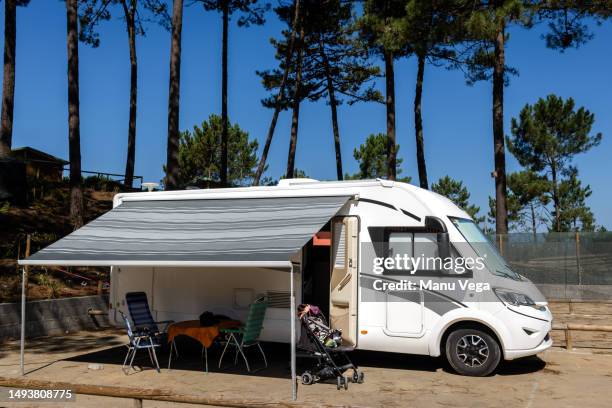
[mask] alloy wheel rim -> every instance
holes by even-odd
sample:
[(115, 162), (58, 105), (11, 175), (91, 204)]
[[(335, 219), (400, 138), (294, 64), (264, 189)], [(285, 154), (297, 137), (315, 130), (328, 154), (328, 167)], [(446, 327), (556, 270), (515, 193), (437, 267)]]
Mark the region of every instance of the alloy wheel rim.
[(459, 340), (456, 347), (456, 352), (459, 359), (466, 365), (470, 367), (480, 367), (488, 360), (489, 354), (489, 348), (487, 343), (482, 337), (472, 334), (462, 336)]

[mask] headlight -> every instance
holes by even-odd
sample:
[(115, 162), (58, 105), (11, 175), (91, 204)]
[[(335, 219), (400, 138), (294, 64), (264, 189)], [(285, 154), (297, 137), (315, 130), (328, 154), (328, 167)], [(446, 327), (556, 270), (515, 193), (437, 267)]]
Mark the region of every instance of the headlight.
[(503, 303), (515, 306), (528, 306), (541, 311), (545, 311), (547, 309), (545, 307), (537, 305), (530, 297), (524, 294), (518, 293), (503, 289), (495, 288), (494, 292), (497, 296)]

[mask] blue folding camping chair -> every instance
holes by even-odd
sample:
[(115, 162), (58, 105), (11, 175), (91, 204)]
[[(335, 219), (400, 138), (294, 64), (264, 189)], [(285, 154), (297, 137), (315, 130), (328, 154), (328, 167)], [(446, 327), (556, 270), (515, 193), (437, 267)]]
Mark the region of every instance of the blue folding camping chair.
[(129, 320), (123, 312), (119, 311), (126, 326), (129, 342), (127, 345), (128, 351), (123, 363), (122, 368), (123, 372), (127, 375), (131, 368), (132, 370), (135, 356), (138, 350), (144, 349), (148, 352), (151, 362), (159, 374), (160, 370), (155, 348), (160, 346), (155, 337), (150, 334), (147, 330), (133, 330)]
[(171, 320), (161, 321), (155, 321), (152, 316), (149, 306), (147, 296), (145, 292), (130, 292), (126, 294), (126, 301), (132, 321), (134, 324), (134, 329), (138, 331), (143, 330), (148, 330), (153, 337), (155, 337), (159, 344), (165, 344), (165, 340), (167, 337), (167, 330), (170, 324), (175, 322)]

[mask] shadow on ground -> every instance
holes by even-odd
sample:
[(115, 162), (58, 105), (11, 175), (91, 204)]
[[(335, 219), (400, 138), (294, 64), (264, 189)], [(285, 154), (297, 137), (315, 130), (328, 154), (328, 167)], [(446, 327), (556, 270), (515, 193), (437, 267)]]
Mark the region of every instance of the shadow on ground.
[[(234, 366), (234, 351), (229, 352), (225, 355), (222, 367), (218, 369), (218, 364), (222, 349), (222, 345), (213, 345), (208, 351), (208, 366), (210, 372), (240, 375), (250, 375), (277, 378), (290, 378), (290, 348), (288, 344), (278, 343), (264, 343), (263, 347), (269, 364), (268, 368), (264, 368), (264, 364), (260, 354), (256, 348), (249, 349), (246, 355), (254, 372), (248, 374), (243, 360), (240, 356)], [(434, 372), (441, 369), (450, 374), (456, 375), (448, 366), (443, 358), (357, 350), (348, 355), (357, 366), (416, 371)], [(183, 337), (177, 339), (177, 345), (179, 352), (179, 358), (172, 357), (172, 370), (204, 371), (204, 360), (201, 347), (199, 343), (189, 338)], [(508, 376), (526, 374), (542, 370), (547, 364), (538, 357), (534, 356), (517, 360), (501, 362), (499, 367), (494, 375)], [(66, 361), (121, 365), (125, 357), (127, 350), (123, 345), (108, 348), (100, 351), (78, 355)], [(153, 369), (146, 351), (141, 349), (136, 357), (134, 365), (145, 370)], [(169, 347), (165, 347), (157, 351), (161, 369), (168, 369)], [(314, 360), (306, 358), (298, 358), (297, 375), (310, 368)], [(98, 343), (104, 338), (97, 338)]]
[[(54, 353), (62, 353), (85, 352), (89, 350), (104, 347), (114, 347), (123, 344), (118, 336), (113, 334), (101, 335), (94, 332), (90, 333), (80, 333), (77, 335), (55, 336), (43, 337), (31, 340), (26, 340), (26, 351), (29, 353), (41, 354)], [(20, 346), (19, 342), (10, 342), (2, 345), (6, 352), (19, 350)]]

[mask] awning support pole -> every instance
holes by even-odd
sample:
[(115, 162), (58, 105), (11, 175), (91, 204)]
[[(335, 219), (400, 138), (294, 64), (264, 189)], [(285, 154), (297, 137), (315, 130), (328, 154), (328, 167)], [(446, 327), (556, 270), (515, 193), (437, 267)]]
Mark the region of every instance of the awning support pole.
[(26, 281), (27, 275), (26, 268), (22, 268), (22, 286), (21, 309), (21, 326), (20, 349), (20, 361), (21, 375), (24, 376), (25, 374), (24, 358), (25, 346), (25, 331), (26, 309)]
[(296, 401), (297, 397), (296, 365), (296, 327), (295, 323), (296, 317), (296, 301), (294, 287), (294, 268), (292, 264), (290, 272), (290, 306), (291, 338), (291, 370), (292, 392), (292, 400)]

